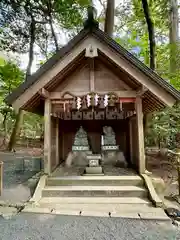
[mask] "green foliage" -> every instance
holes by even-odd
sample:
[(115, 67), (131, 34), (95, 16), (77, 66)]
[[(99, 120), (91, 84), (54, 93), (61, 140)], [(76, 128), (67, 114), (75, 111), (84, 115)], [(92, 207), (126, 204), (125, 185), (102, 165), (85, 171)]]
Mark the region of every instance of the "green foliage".
[[(25, 54), (30, 52), (31, 40), (31, 28), (30, 28), (32, 21), (36, 24), (34, 25), (35, 31), (35, 41), (34, 46), (39, 48), (39, 53), (47, 60), (57, 48), (55, 50), (55, 37), (59, 42), (59, 37), (58, 33), (63, 30), (67, 30), (70, 37), (74, 35), (82, 26), (84, 16), (85, 18), (86, 9), (91, 0), (88, 0), (42, 0), (36, 1), (34, 0), (0, 0), (0, 50), (3, 50), (7, 52), (14, 52), (20, 54)], [(9, 93), (21, 83), (25, 77), (25, 75), (15, 63), (11, 61), (6, 62), (0, 58), (0, 125), (5, 135), (5, 138), (8, 137), (12, 129), (16, 116), (12, 108), (6, 105), (3, 100)], [(42, 118), (33, 114), (27, 113), (24, 116), (24, 123), (21, 129), (21, 135), (25, 135), (31, 137), (42, 134)], [(45, 61), (43, 58), (41, 62)]]
[(55, 0), (54, 8), (55, 14), (59, 24), (66, 29), (71, 30), (76, 28), (78, 30), (81, 26), (82, 28), (83, 19), (86, 15), (87, 11), (87, 6), (89, 5), (90, 1), (88, 0), (69, 0), (65, 1), (61, 0), (57, 0), (56, 2)]
[[(11, 133), (13, 125), (14, 124), (16, 115), (13, 109), (5, 104), (4, 99), (12, 90), (16, 88), (21, 84), (24, 79), (24, 73), (15, 62), (10, 61), (6, 61), (2, 59), (1, 58), (0, 73), (0, 82), (1, 86), (0, 89), (0, 127), (1, 133), (0, 135), (3, 135), (6, 139), (9, 138), (9, 134)], [(42, 132), (42, 117), (39, 116), (34, 114), (28, 113), (26, 113), (24, 117), (24, 123), (21, 130), (21, 136), (24, 136), (34, 138), (38, 135), (39, 136), (41, 136)]]
[(155, 113), (153, 115), (149, 116), (147, 128), (146, 139), (146, 144), (152, 146), (154, 145), (163, 147), (167, 147), (171, 149), (175, 148), (176, 146), (176, 137), (178, 132), (179, 134), (180, 130), (180, 105), (176, 105), (172, 108), (166, 108), (164, 111)]
[[(153, 20), (155, 29), (156, 45), (156, 72), (165, 79), (169, 82), (176, 88), (180, 91), (180, 81), (179, 77), (180, 73), (180, 50), (179, 46), (170, 46), (169, 41), (169, 0), (152, 0), (148, 1), (150, 9), (151, 16)], [(141, 1), (137, 0), (127, 1), (119, 5), (116, 14), (118, 25), (117, 23), (116, 30), (116, 38), (115, 40), (136, 56), (148, 66), (149, 66), (149, 48), (148, 35), (147, 28), (143, 12)], [(160, 112), (152, 114), (148, 117), (148, 121), (146, 135), (146, 145), (152, 145), (165, 146), (173, 149), (176, 145), (176, 141), (175, 140), (176, 134), (180, 132), (180, 106), (176, 105), (175, 107), (171, 108), (167, 108)], [(176, 58), (176, 62), (178, 62), (176, 71), (170, 72), (170, 61), (172, 57)], [(176, 48), (177, 53), (176, 56), (170, 56), (172, 48)]]
[[(30, 35), (29, 28), (32, 15), (36, 22), (35, 45), (39, 47), (39, 53), (47, 60), (55, 50), (54, 41), (50, 27), (50, 18), (52, 18), (52, 24), (56, 30), (55, 32), (59, 41), (61, 32), (64, 31), (71, 37), (75, 35), (81, 29), (86, 13), (87, 5), (92, 1), (88, 0), (41, 0), (37, 1), (33, 0), (0, 0), (0, 48), (6, 51), (11, 51), (22, 54), (29, 52)], [(141, 1), (139, 0), (127, 0), (120, 3), (115, 12), (116, 17), (115, 36), (115, 40), (131, 52), (149, 67), (149, 44), (147, 27)], [(177, 58), (179, 68), (174, 73), (170, 72), (170, 53), (173, 46), (169, 46), (169, 0), (149, 0), (150, 13), (154, 23), (156, 42), (156, 70), (159, 74), (173, 85), (180, 90), (180, 59)], [(148, 119), (148, 129), (146, 137), (146, 145), (163, 145), (172, 148), (175, 146), (175, 136), (180, 130), (180, 106), (176, 105), (174, 108), (167, 108), (160, 112), (150, 115)], [(1, 112), (0, 123), (5, 129), (4, 120), (6, 120), (6, 126), (10, 134), (12, 127), (15, 118), (14, 111), (3, 103), (5, 96), (21, 83), (24, 78), (24, 74), (15, 63), (5, 61), (0, 59), (0, 102), (1, 106), (0, 111)], [(20, 135), (34, 137), (42, 134), (42, 118), (38, 116), (27, 113), (24, 118), (24, 122)], [(99, 17), (102, 25), (104, 19), (104, 14)], [(42, 59), (39, 66), (46, 60)]]
[(0, 67), (0, 110), (1, 120), (0, 124), (2, 125), (1, 130), (2, 128), (1, 135), (3, 131), (6, 139), (6, 137), (7, 131), (11, 131), (10, 130), (15, 118), (15, 114), (12, 108), (6, 105), (4, 101), (4, 98), (23, 81), (24, 77), (24, 74), (20, 69), (15, 62), (10, 61), (6, 61), (2, 59)]
[(24, 78), (24, 74), (17, 65), (13, 62), (7, 61), (9, 62), (6, 62), (2, 65), (0, 67), (0, 81), (1, 85), (0, 92), (0, 96), (5, 97), (12, 92), (12, 90), (16, 88), (22, 82)]

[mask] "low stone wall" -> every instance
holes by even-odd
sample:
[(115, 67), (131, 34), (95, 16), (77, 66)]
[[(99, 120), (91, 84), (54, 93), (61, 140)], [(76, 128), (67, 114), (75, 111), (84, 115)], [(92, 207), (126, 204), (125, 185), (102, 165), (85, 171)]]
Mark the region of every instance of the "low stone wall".
[(44, 163), (43, 158), (41, 155), (40, 157), (28, 155), (24, 156), (26, 155), (18, 153), (0, 152), (0, 162), (1, 160), (4, 164), (4, 170), (8, 169), (8, 171), (29, 171), (38, 172), (44, 169)]

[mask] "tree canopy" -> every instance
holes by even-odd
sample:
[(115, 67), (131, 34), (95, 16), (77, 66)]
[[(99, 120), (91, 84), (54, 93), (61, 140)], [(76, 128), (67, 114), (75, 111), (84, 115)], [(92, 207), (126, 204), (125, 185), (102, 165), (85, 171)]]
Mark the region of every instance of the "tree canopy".
[[(4, 97), (29, 76), (32, 72), (32, 64), (38, 56), (40, 61), (36, 61), (37, 68), (45, 61), (67, 41), (80, 31), (87, 14), (87, 6), (93, 2), (88, 0), (42, 0), (38, 1), (30, 0), (0, 0), (0, 50), (6, 53), (11, 52), (19, 56), (18, 64), (13, 61), (0, 60), (0, 76), (1, 92), (0, 90), (1, 112), (2, 116), (1, 121), (2, 129), (6, 128), (4, 122), (7, 118), (3, 109), (7, 109), (13, 123), (15, 120), (15, 115), (3, 101)], [(179, 17), (178, 12), (174, 6), (174, 2), (178, 5), (177, 1), (165, 0), (161, 0), (157, 1), (153, 0), (149, 1), (129, 0), (120, 2), (114, 9), (114, 1), (97, 0), (93, 1), (98, 14), (97, 18), (100, 22), (100, 27), (105, 31), (113, 36), (115, 40), (148, 66), (154, 69), (157, 73), (168, 81), (175, 87), (180, 90), (180, 79), (179, 81), (180, 68), (179, 39), (177, 26)], [(175, 147), (175, 136), (180, 130), (180, 107), (176, 106), (173, 108), (168, 108), (158, 113), (154, 113), (148, 117), (148, 129), (146, 137), (146, 145), (161, 144), (170, 147)], [(30, 114), (27, 114), (21, 132), (26, 135), (31, 135), (29, 129), (35, 129), (36, 124)], [(21, 64), (24, 54), (28, 56), (27, 68), (25, 72), (21, 70)], [(40, 124), (37, 130), (38, 134), (42, 129), (42, 124)], [(12, 127), (6, 130), (8, 136), (11, 133)], [(115, 19), (111, 18), (113, 13)], [(24, 126), (28, 126), (27, 130)]]

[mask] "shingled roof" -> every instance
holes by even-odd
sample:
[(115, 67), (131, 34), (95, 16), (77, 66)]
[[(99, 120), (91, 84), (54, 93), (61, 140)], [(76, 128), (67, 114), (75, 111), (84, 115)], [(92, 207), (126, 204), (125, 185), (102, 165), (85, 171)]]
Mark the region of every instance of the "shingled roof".
[(115, 41), (104, 32), (99, 29), (98, 24), (85, 24), (84, 29), (80, 31), (80, 33), (75, 36), (72, 40), (68, 42), (68, 44), (63, 47), (44, 64), (31, 76), (8, 96), (5, 100), (7, 104), (11, 105), (18, 97), (22, 94), (32, 85), (44, 74), (50, 69), (62, 58), (76, 46), (76, 45), (90, 34), (91, 34), (109, 46), (113, 50), (121, 56), (122, 56), (134, 66), (138, 68), (141, 71), (153, 81), (160, 86), (166, 91), (170, 94), (178, 101), (180, 100), (180, 92), (176, 89), (167, 81), (162, 78), (154, 71), (149, 68), (142, 62)]

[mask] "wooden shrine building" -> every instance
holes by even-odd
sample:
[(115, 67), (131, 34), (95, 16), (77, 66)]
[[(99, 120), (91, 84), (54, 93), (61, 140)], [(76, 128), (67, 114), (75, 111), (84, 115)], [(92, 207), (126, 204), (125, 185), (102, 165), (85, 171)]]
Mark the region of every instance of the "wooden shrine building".
[(123, 153), (129, 165), (133, 166), (139, 173), (144, 173), (146, 169), (144, 143), (143, 120), (143, 115), (155, 111), (157, 111), (167, 106), (173, 106), (176, 102), (180, 100), (180, 93), (167, 82), (140, 61), (111, 38), (107, 34), (100, 30), (97, 23), (92, 19), (88, 19), (84, 26), (84, 29), (65, 46), (63, 47), (52, 57), (34, 74), (7, 97), (6, 102), (16, 110), (20, 109), (39, 114), (44, 115), (44, 167), (45, 173), (50, 174), (61, 162), (66, 160), (73, 147), (75, 135), (81, 126), (87, 133), (91, 151), (95, 154), (101, 154), (102, 148), (102, 142), (101, 138), (104, 126), (110, 126), (114, 131), (116, 138), (116, 144)]

